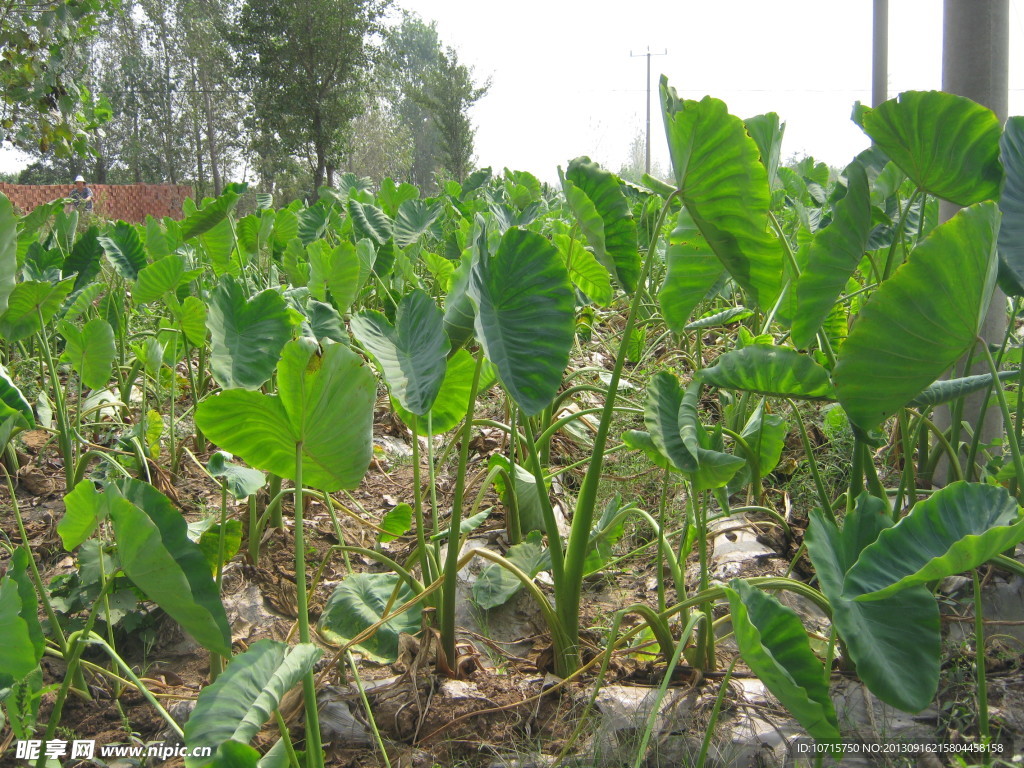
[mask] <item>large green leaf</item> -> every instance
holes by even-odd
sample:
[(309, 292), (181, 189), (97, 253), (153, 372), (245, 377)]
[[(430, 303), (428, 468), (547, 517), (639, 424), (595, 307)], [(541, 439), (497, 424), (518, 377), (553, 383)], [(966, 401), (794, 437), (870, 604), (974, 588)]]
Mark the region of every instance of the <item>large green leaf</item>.
[(995, 240), (1000, 218), (994, 203), (982, 203), (963, 210), (935, 230), (913, 250), (909, 258), (862, 306), (859, 317), (839, 352), (832, 378), (837, 395), (852, 422), (865, 432), (876, 427), (931, 384), (975, 343), (977, 332), (986, 313), (996, 277)]
[(18, 269), (17, 246), (17, 219), (14, 214), (12, 204), (4, 194), (0, 192), (0, 315), (6, 310), (8, 298), (14, 288)]
[(90, 537), (102, 520), (106, 518), (108, 497), (98, 492), (92, 480), (86, 479), (80, 482), (64, 496), (65, 513), (57, 527), (57, 532), (66, 551), (72, 551)]
[(825, 679), (824, 668), (811, 649), (807, 634), (796, 612), (782, 605), (774, 598), (738, 579), (727, 588), (735, 637), (743, 659), (760, 680), (779, 700), (817, 742), (837, 742), (840, 738), (838, 722)]
[(938, 685), (940, 670), (940, 627), (938, 605), (930, 592), (923, 586), (909, 588), (891, 597), (871, 602), (856, 602), (842, 596), (844, 577), (864, 548), (876, 540), (880, 532), (892, 525), (881, 501), (864, 493), (857, 500), (854, 510), (847, 515), (841, 532), (818, 510), (811, 510), (805, 541), (823, 592), (831, 604), (833, 622), (861, 678), (871, 691), (884, 702), (907, 711), (919, 711), (931, 703)]
[(585, 248), (582, 243), (565, 234), (555, 234), (552, 239), (563, 259), (571, 281), (579, 290), (595, 303), (602, 306), (607, 306), (612, 302), (613, 292), (609, 271), (597, 259), (593, 253)]
[(930, 582), (974, 568), (1024, 540), (1024, 520), (1016, 503), (1004, 487), (962, 482), (956, 482), (938, 491), (914, 506), (913, 510), (896, 525), (881, 532), (877, 540), (866, 548), (845, 577), (844, 596), (861, 601), (882, 599), (909, 587)]
[(270, 395), (244, 390), (227, 390), (202, 402), (196, 412), (196, 423), (206, 436), (222, 448), (240, 457), (252, 466), (292, 480), (296, 474), (296, 445), (302, 445), (303, 480), (306, 485), (330, 491), (354, 487), (360, 482), (372, 456), (372, 422), (377, 380), (356, 353), (339, 344), (329, 344), (318, 357), (315, 344), (304, 338), (285, 344), (278, 367), (278, 395)]
[(225, 612), (207, 562), (199, 547), (188, 538), (186, 520), (164, 495), (148, 484), (134, 479), (121, 483), (121, 495), (108, 499), (108, 514), (113, 523), (121, 565), (134, 584), (176, 621), (202, 646), (224, 656), (231, 656), (231, 635)]
[(468, 254), (463, 255), (454, 272), (449, 291), (445, 300), (444, 327), (453, 347), (457, 348), (465, 346), (474, 336), (474, 329), (476, 312), (468, 292), (472, 270), (472, 258)]
[[(428, 414), (432, 434), (441, 434), (450, 430), (460, 423), (468, 411), (475, 365), (475, 361), (472, 355), (464, 349), (458, 349), (446, 362), (444, 378)], [(391, 401), (396, 412), (407, 425), (411, 426), (413, 414), (408, 411), (396, 400)], [(416, 419), (417, 435), (427, 435), (428, 418), (420, 417)], [(483, 390), (484, 372), (482, 372), (480, 389)]]
[(216, 199), (206, 201), (202, 208), (189, 215), (181, 224), (181, 238), (185, 240), (204, 234), (225, 220), (236, 204), (240, 196), (239, 192), (244, 190), (244, 186), (239, 190), (233, 185)]
[(209, 297), (207, 325), (211, 333), (211, 371), (218, 384), (225, 388), (257, 389), (271, 377), (282, 348), (292, 335), (291, 319), (284, 298), (276, 291), (269, 288), (248, 301), (243, 286), (227, 274)]
[[(256, 641), (246, 652), (233, 658), (223, 673), (212, 683), (203, 689), (184, 729), (186, 745), (193, 751), (198, 747), (210, 747), (214, 751), (228, 740), (248, 744), (280, 705), (284, 696), (310, 671), (321, 652), (315, 645), (307, 643), (294, 646), (268, 639)], [(185, 764), (191, 768), (207, 764), (210, 758), (187, 758)]]
[(810, 346), (837, 299), (863, 258), (872, 224), (872, 216), (867, 176), (862, 166), (855, 162), (846, 168), (847, 194), (835, 205), (832, 223), (817, 233), (810, 245), (806, 263), (796, 285), (797, 310), (792, 322), (793, 343), (802, 348)]
[(399, 208), (404, 202), (417, 199), (420, 193), (416, 186), (405, 182), (396, 185), (393, 179), (389, 178), (384, 179), (381, 183), (377, 198), (386, 214), (393, 217), (397, 214)]
[(80, 329), (68, 322), (60, 322), (59, 329), (66, 342), (65, 350), (61, 357), (63, 361), (68, 362), (80, 377), (83, 384), (90, 389), (100, 389), (106, 386), (111, 375), (113, 363), (116, 355), (113, 329), (107, 321), (101, 318), (93, 318)]
[(780, 160), (781, 148), (786, 125), (780, 122), (778, 113), (770, 112), (749, 118), (744, 121), (745, 128), (758, 147), (761, 161), (767, 171), (769, 182), (773, 183), (777, 174)]
[[(318, 627), (323, 634), (340, 643), (348, 642), (381, 619), (399, 581), (399, 575), (392, 573), (364, 573), (349, 576), (335, 589), (324, 607)], [(358, 646), (371, 655), (392, 662), (397, 658), (399, 633), (415, 634), (421, 627), (422, 607), (418, 605), (382, 624), (373, 635)], [(413, 597), (412, 589), (404, 582), (398, 590), (392, 609), (396, 608)]]
[(208, 470), (212, 476), (221, 480), (235, 499), (242, 500), (254, 494), (266, 484), (266, 477), (262, 472), (230, 462), (231, 455), (221, 451), (216, 451), (211, 455), (207, 465)]
[[(544, 530), (544, 516), (541, 494), (538, 490), (536, 476), (519, 463), (513, 465), (506, 456), (496, 454), (491, 456), (488, 462), (488, 468), (500, 467), (503, 471), (496, 476), (494, 483), (495, 489), (506, 509), (512, 509), (514, 504), (518, 519), (519, 532), (523, 533)], [(548, 493), (548, 488), (546, 484), (543, 493)]]
[(206, 253), (206, 261), (212, 268), (215, 275), (219, 277), (228, 274), (238, 277), (242, 274), (239, 258), (233, 258), (233, 254), (239, 253), (235, 248), (235, 239), (231, 221), (225, 218), (210, 229), (198, 236), (202, 251)]
[(74, 290), (78, 291), (90, 282), (99, 272), (101, 268), (101, 261), (104, 251), (98, 239), (99, 228), (94, 225), (87, 230), (78, 238), (64, 262), (62, 268), (62, 277), (68, 277), (75, 274)]
[(906, 173), (915, 184), (929, 193), (963, 206), (994, 198), (998, 195), (1002, 173), (999, 162), (1000, 122), (992, 111), (964, 97), (937, 91), (907, 91), (863, 114), (863, 128), (881, 150)]
[[(507, 602), (523, 585), (519, 578), (506, 568), (497, 563), (490, 563), (482, 571), (473, 585), (473, 600), (481, 608), (487, 610), (500, 606)], [(530, 533), (523, 542), (510, 547), (504, 557), (531, 578), (550, 566), (550, 556), (542, 544), (540, 530), (535, 530)]]
[(740, 435), (752, 453), (747, 457), (749, 474), (758, 480), (774, 470), (780, 459), (788, 431), (788, 425), (780, 415), (765, 412), (765, 402), (763, 398), (749, 418)]
[(186, 278), (185, 263), (183, 257), (178, 254), (170, 254), (140, 270), (132, 295), (136, 302), (141, 303), (153, 302), (162, 298), (166, 293), (176, 291), (178, 287)]
[(207, 314), (207, 308), (205, 302), (194, 296), (187, 296), (180, 305), (172, 301), (169, 306), (175, 319), (189, 343), (196, 347), (201, 347), (205, 345), (207, 330), (206, 322)]
[(7, 309), (0, 317), (0, 334), (9, 342), (19, 341), (41, 330), (40, 320), (44, 323), (49, 322), (60, 309), (73, 287), (74, 279), (68, 278), (56, 284), (46, 282), (30, 281), (19, 283), (9, 296)]
[(999, 142), (1000, 150), (1000, 161), (1005, 173), (998, 206), (1003, 216), (998, 238), (999, 263), (999, 284), (1007, 294), (1017, 296), (1024, 295), (1024, 117), (1017, 116), (1008, 118)]
[(698, 468), (696, 472), (691, 474), (691, 479), (696, 490), (714, 489), (726, 486), (746, 463), (743, 458), (723, 453), (721, 426), (709, 435), (700, 421), (698, 410), (702, 385), (699, 379), (689, 382), (683, 393), (678, 414), (679, 431), (686, 449), (695, 457)]
[[(20, 390), (9, 376), (5, 368), (0, 364), (0, 403), (4, 407), (18, 413), (24, 420), (29, 427), (35, 427), (35, 420), (32, 408)], [(0, 418), (6, 418), (7, 414), (3, 414)]]
[(745, 348), (730, 351), (720, 356), (714, 365), (703, 370), (700, 375), (703, 382), (723, 389), (755, 392), (763, 395), (811, 400), (827, 400), (835, 398), (827, 371), (810, 357), (788, 347), (770, 346), (756, 344)]
[(391, 238), (394, 224), (379, 208), (350, 199), (347, 207), (357, 239), (366, 237), (373, 241), (378, 247), (382, 246)]
[(504, 387), (528, 416), (535, 415), (550, 403), (560, 386), (574, 336), (574, 298), (566, 269), (556, 249), (542, 236), (525, 230), (511, 228), (504, 233), (495, 256), (481, 254), (474, 264), (468, 292), (477, 307), (475, 330), (487, 357), (497, 368)]
[(406, 410), (421, 416), (429, 412), (438, 394), (446, 373), (446, 357), (451, 347), (443, 328), (443, 315), (428, 294), (418, 289), (405, 296), (398, 305), (393, 326), (382, 313), (371, 310), (364, 311), (351, 320), (351, 329), (354, 336), (376, 360), (382, 369), (392, 394)]
[(405, 248), (417, 241), (430, 227), (441, 214), (443, 210), (442, 206), (438, 203), (428, 205), (425, 201), (417, 199), (410, 199), (402, 202), (398, 209), (397, 215), (394, 222), (394, 241), (399, 247)]
[(652, 440), (658, 451), (672, 462), (676, 469), (685, 473), (694, 473), (697, 469), (697, 461), (684, 444), (680, 433), (679, 412), (683, 396), (683, 391), (674, 375), (664, 370), (655, 374), (648, 385), (645, 403), (644, 422)]
[(333, 249), (328, 249), (324, 241), (317, 241), (308, 246), (310, 273), (308, 285), (312, 296), (319, 301), (326, 301), (328, 290), (334, 304), (341, 313), (346, 312), (356, 297), (361, 286), (360, 278), (361, 264), (356, 252), (356, 247), (348, 242), (341, 243)]
[[(909, 404), (916, 407), (930, 407), (948, 402), (963, 397), (991, 386), (993, 379), (991, 372), (952, 379), (943, 379), (935, 382), (911, 400)], [(1000, 381), (1012, 380), (1019, 376), (1019, 372), (1015, 370), (999, 371), (998, 377)]]
[(758, 147), (746, 132), (743, 122), (730, 114), (722, 101), (708, 97), (699, 102), (678, 99), (663, 77), (661, 87), (664, 118), (676, 185), (681, 191), (681, 199), (707, 243), (737, 282), (764, 311), (770, 310), (781, 290), (784, 271), (783, 252), (779, 241), (768, 232), (770, 194), (766, 169), (760, 162)]
[(147, 260), (144, 247), (135, 227), (120, 220), (106, 236), (99, 236), (97, 239), (108, 259), (122, 277), (133, 281), (137, 279), (140, 271), (147, 265)]
[(37, 615), (37, 598), (33, 584), (27, 574), (30, 554), (22, 545), (13, 551), (6, 574), (0, 581), (0, 678), (8, 676), (16, 681), (23, 679), (38, 667), (44, 648), (44, 637)]
[(637, 232), (631, 209), (618, 178), (586, 157), (579, 157), (570, 162), (563, 181), (566, 198), (598, 260), (612, 273), (627, 292), (632, 292), (636, 287), (641, 269), (637, 240)]

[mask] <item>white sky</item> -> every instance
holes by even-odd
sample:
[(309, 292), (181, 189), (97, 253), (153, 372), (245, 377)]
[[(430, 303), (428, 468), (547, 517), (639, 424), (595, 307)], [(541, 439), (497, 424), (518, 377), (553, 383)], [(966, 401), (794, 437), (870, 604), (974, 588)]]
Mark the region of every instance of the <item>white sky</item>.
[[(519, 0), (514, 3), (488, 3), (477, 0), (396, 0), (396, 4), (436, 22), (443, 42), (456, 48), (463, 63), (473, 66), (477, 80), (492, 78), (491, 91), (473, 110), (478, 164), (529, 171), (545, 180), (556, 180), (556, 167), (584, 154), (616, 171), (626, 159), (632, 139), (644, 130), (646, 60), (630, 53), (669, 52), (652, 58), (652, 162), (667, 166), (667, 158), (656, 90), (662, 72), (686, 99), (709, 95), (725, 100), (732, 113), (744, 118), (774, 110), (787, 124), (782, 156), (805, 153), (840, 167), (869, 142), (849, 118), (854, 100), (870, 103), (872, 1), (864, 0), (647, 0), (613, 4), (604, 0)], [(889, 91), (938, 89), (941, 84), (941, 0), (890, 0)], [(1010, 0), (1010, 114), (1024, 113), (1024, 0)], [(12, 150), (0, 150), (0, 172), (21, 168), (25, 162)]]

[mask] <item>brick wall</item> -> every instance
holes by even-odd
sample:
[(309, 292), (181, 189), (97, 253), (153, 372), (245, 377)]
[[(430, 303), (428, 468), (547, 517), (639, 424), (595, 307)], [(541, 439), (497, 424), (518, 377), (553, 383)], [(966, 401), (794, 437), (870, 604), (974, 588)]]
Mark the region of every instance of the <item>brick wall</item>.
[[(182, 216), (182, 202), (187, 197), (192, 197), (192, 187), (184, 185), (110, 185), (88, 184), (94, 193), (93, 207), (96, 214), (108, 219), (132, 222), (143, 222), (148, 214), (160, 219), (166, 216), (179, 220)], [(0, 191), (10, 199), (16, 209), (26, 212), (46, 202), (69, 195), (75, 185), (19, 185), (0, 182)]]

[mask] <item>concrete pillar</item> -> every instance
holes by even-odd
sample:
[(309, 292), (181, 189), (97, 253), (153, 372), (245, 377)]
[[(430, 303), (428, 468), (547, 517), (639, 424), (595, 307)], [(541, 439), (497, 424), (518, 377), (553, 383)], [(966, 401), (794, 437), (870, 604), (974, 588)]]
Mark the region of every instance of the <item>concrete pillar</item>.
[[(967, 97), (993, 110), (1001, 122), (1006, 122), (1008, 110), (1009, 0), (944, 0), (942, 74), (942, 87), (944, 91)], [(982, 327), (982, 336), (992, 344), (1000, 343), (1006, 331), (1006, 296), (997, 289)], [(1003, 436), (1003, 422), (998, 408), (989, 408), (982, 429), (982, 444)], [(985, 392), (967, 398), (962, 419), (972, 425), (977, 422), (984, 400)], [(940, 201), (940, 221), (946, 221), (960, 209), (955, 204)], [(971, 373), (988, 373), (987, 365), (983, 362), (974, 365)], [(941, 426), (949, 423), (948, 410), (937, 414)], [(940, 479), (945, 475), (941, 466), (935, 478)]]

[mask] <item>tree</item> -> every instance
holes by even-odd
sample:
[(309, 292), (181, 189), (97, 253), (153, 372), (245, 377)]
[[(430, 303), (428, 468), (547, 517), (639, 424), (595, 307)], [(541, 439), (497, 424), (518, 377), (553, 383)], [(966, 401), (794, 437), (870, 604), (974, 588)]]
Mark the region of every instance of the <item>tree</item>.
[(82, 83), (84, 60), (82, 45), (97, 32), (96, 17), (112, 7), (114, 0), (0, 0), (0, 101), (0, 142), (8, 142), (21, 149), (55, 153), (59, 156), (83, 155), (88, 151), (92, 131), (110, 115), (103, 101), (97, 101)]
[(370, 38), (381, 30), (379, 20), (389, 0), (310, 0), (300, 3), (289, 0), (245, 0), (231, 36), (239, 70), (251, 89), (253, 117), (250, 124), (257, 134), (274, 140), (287, 152), (309, 154), (313, 167), (313, 196), (326, 179), (330, 183), (342, 152), (346, 128), (362, 108), (361, 92), (372, 58)]
[(389, 102), (391, 110), (407, 131), (411, 139), (411, 163), (406, 179), (426, 192), (433, 189), (440, 155), (439, 138), (435, 125), (426, 108), (415, 96), (422, 89), (426, 73), (436, 66), (441, 49), (435, 22), (426, 23), (416, 14), (403, 10), (401, 22), (387, 32), (383, 47), (384, 54), (375, 74), (375, 79), (385, 99)]
[(426, 110), (437, 134), (440, 165), (458, 181), (462, 181), (472, 169), (475, 130), (468, 116), (468, 110), (488, 92), (490, 85), (489, 80), (478, 87), (473, 81), (471, 69), (459, 63), (456, 51), (449, 46), (445, 51), (440, 51), (435, 65), (426, 71), (423, 84), (413, 97)]
[(362, 114), (353, 121), (349, 138), (346, 144), (346, 170), (360, 177), (368, 177), (378, 184), (385, 178), (400, 179), (409, 177), (413, 160), (414, 144), (408, 127), (393, 114), (389, 105), (383, 100), (370, 97)]

